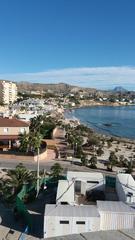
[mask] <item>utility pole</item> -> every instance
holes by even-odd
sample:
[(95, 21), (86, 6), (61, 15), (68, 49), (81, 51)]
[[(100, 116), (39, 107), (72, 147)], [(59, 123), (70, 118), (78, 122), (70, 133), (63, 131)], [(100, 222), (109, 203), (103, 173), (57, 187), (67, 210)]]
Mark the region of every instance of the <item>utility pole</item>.
[(38, 147), (37, 160), (37, 190), (36, 197), (38, 197), (39, 192), (40, 188), (40, 184), (39, 180), (40, 182), (39, 175), (39, 147)]

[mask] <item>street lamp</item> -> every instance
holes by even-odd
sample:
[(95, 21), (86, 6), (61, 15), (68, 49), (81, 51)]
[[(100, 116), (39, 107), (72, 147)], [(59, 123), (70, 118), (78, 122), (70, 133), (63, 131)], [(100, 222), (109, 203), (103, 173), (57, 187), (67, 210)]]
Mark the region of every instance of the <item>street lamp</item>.
[[(39, 193), (40, 187), (40, 182), (39, 169), (39, 158), (40, 150), (40, 146), (38, 146), (37, 151), (37, 191), (36, 196), (37, 198)], [(41, 121), (41, 124), (43, 124), (43, 121)], [(40, 130), (40, 128), (38, 129)], [(39, 132), (40, 132), (41, 131), (39, 131)]]
[(39, 149), (38, 147), (37, 160), (37, 190), (36, 197), (38, 197), (39, 192), (40, 188), (39, 175)]

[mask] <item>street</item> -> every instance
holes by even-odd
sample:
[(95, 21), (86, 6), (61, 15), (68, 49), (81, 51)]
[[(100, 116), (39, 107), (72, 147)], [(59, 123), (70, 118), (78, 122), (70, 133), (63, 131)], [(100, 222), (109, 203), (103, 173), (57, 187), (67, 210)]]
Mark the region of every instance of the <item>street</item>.
[[(66, 173), (67, 171), (68, 170), (73, 171), (96, 172), (101, 172), (105, 175), (114, 175), (117, 173), (115, 172), (109, 172), (104, 169), (92, 169), (88, 167), (77, 164), (72, 161), (72, 162), (68, 160), (53, 160), (47, 161), (42, 160), (41, 162), (40, 160), (40, 170), (43, 170), (50, 171), (51, 166), (55, 164), (55, 163), (59, 163), (63, 168), (63, 172)], [(11, 160), (12, 159), (8, 160), (7, 159), (5, 160), (0, 160), (0, 169), (12, 169), (16, 167), (19, 163), (21, 163), (25, 166), (30, 170), (37, 170), (37, 162), (31, 161), (21, 160), (23, 161)]]

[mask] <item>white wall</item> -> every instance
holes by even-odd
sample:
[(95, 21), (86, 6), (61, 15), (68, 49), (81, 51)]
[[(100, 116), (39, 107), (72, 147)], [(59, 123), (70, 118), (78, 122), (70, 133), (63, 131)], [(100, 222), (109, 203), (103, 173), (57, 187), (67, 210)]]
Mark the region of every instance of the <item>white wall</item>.
[[(64, 235), (75, 234), (83, 232), (98, 231), (100, 230), (100, 217), (92, 217), (88, 218), (84, 217), (68, 217), (50, 216), (46, 216), (44, 220), (44, 238), (51, 237), (60, 236)], [(68, 220), (69, 222), (69, 224), (60, 224), (61, 219), (62, 220)], [(83, 221), (86, 223), (84, 224), (76, 224), (77, 221)]]
[(72, 181), (63, 180), (59, 180), (58, 184), (57, 193), (56, 199), (56, 203), (67, 202), (69, 204), (73, 205), (75, 202), (75, 197), (74, 186), (74, 182)]
[[(81, 181), (81, 194), (84, 194), (85, 196), (86, 191), (89, 191), (93, 189), (104, 190), (105, 183), (104, 179), (103, 174), (96, 172), (76, 172), (68, 171), (67, 174), (67, 179), (71, 181), (74, 177), (75, 181)], [(97, 184), (96, 182), (97, 180)]]
[(100, 226), (100, 230), (110, 230), (127, 229), (131, 229), (135, 228), (135, 215), (130, 214), (126, 213), (114, 213), (100, 212), (100, 218), (101, 216), (100, 221), (101, 219)]
[[(116, 189), (119, 200), (127, 203), (135, 203), (135, 182), (133, 178), (130, 174), (118, 174), (116, 177)], [(128, 196), (129, 193), (133, 195), (132, 196)]]

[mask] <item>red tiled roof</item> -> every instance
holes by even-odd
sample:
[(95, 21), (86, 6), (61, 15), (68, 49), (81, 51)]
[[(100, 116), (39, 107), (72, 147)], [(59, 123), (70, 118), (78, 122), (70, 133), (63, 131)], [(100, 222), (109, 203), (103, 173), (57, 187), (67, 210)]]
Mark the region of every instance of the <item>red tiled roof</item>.
[(29, 124), (21, 120), (14, 118), (11, 119), (7, 118), (0, 118), (0, 127), (28, 127), (29, 125)]

